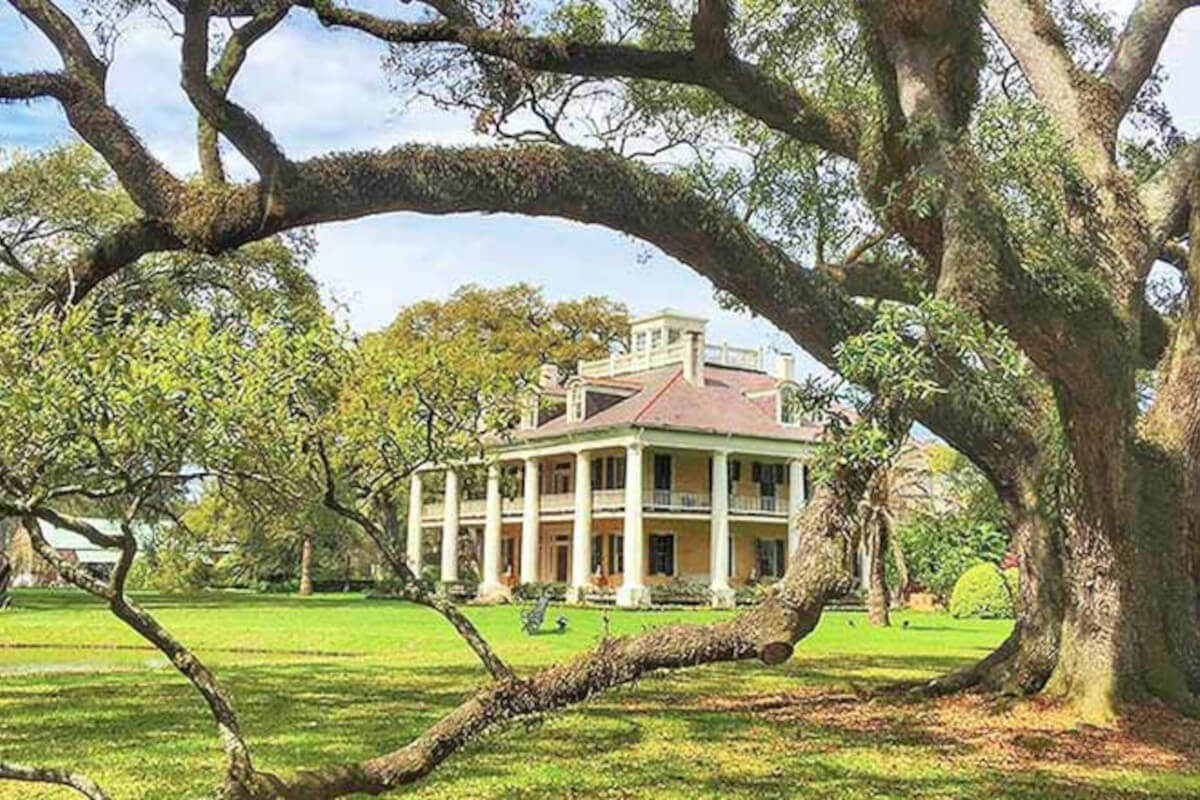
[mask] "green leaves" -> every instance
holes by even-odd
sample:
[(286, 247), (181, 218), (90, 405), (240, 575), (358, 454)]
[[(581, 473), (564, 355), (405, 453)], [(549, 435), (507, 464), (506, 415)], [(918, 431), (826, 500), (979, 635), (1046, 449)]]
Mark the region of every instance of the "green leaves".
[(76, 494), (139, 495), (180, 483), (182, 474), (209, 472), (232, 480), (287, 471), (285, 466), (296, 458), (307, 434), (300, 411), (313, 403), (331, 365), (343, 357), (345, 342), (329, 324), (315, 325), (306, 331), (291, 331), (255, 315), (240, 325), (218, 325), (203, 311), (165, 320), (139, 313), (116, 313), (116, 320), (103, 318), (91, 303), (57, 314), (26, 315), (24, 307), (6, 307), (0, 341), (0, 467), (7, 479), (6, 494), (30, 497), (74, 485)]
[(1022, 410), (1032, 379), (1024, 356), (1000, 326), (984, 321), (947, 300), (924, 298), (917, 306), (883, 305), (870, 331), (847, 339), (838, 350), (838, 369), (849, 381), (874, 387), (876, 393), (899, 407), (915, 411), (938, 395), (953, 392), (960, 402), (968, 406), (981, 424), (995, 428), (1007, 424)]

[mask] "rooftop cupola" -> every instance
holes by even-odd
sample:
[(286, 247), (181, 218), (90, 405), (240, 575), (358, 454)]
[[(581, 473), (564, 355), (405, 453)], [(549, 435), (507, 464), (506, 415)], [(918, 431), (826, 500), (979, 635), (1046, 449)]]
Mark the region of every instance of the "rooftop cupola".
[(688, 315), (671, 309), (665, 309), (657, 313), (634, 320), (631, 324), (631, 333), (630, 352), (635, 354), (658, 351), (663, 348), (671, 348), (684, 343), (686, 334), (693, 333), (698, 334), (702, 343), (707, 322), (705, 318)]

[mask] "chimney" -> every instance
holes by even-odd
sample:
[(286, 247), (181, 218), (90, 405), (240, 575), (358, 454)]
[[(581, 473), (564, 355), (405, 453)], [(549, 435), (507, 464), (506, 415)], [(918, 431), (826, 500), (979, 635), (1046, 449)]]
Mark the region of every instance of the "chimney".
[(686, 381), (695, 386), (702, 386), (704, 379), (704, 351), (703, 334), (699, 331), (687, 331), (684, 336), (683, 374)]
[(775, 378), (781, 381), (795, 381), (795, 356), (789, 353), (781, 353), (777, 355), (776, 372)]
[(561, 382), (561, 376), (559, 368), (554, 364), (548, 363), (541, 365), (539, 372), (539, 387), (544, 389), (558, 387)]

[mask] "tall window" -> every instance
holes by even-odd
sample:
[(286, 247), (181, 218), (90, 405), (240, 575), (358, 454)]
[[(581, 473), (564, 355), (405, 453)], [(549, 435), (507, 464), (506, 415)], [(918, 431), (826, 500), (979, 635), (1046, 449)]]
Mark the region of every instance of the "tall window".
[(655, 329), (650, 332), (650, 349), (653, 350), (658, 349), (662, 344), (662, 329)]
[(568, 462), (560, 462), (553, 465), (551, 493), (556, 494), (570, 493), (572, 491), (571, 480), (571, 464)]
[(649, 574), (656, 575), (673, 576), (675, 572), (675, 534), (650, 534), (649, 539)]
[(611, 456), (603, 458), (603, 489), (620, 489), (625, 488), (626, 466), (626, 460), (625, 455)]
[(515, 574), (515, 549), (516, 539), (513, 537), (507, 537), (502, 539), (501, 544), (501, 557), (502, 573), (510, 575)]
[(591, 551), (590, 568), (592, 573), (595, 574), (600, 571), (604, 562), (603, 553), (603, 537), (598, 535), (591, 536)]
[(782, 577), (785, 569), (786, 561), (786, 539), (756, 539), (756, 567), (759, 577), (765, 579), (777, 579)]
[(623, 489), (625, 485), (625, 456), (597, 457), (592, 463), (591, 474), (591, 485), (593, 490), (604, 490)]
[(624, 572), (624, 536), (621, 534), (609, 534), (609, 552), (608, 556), (609, 570), (609, 574), (618, 574)]

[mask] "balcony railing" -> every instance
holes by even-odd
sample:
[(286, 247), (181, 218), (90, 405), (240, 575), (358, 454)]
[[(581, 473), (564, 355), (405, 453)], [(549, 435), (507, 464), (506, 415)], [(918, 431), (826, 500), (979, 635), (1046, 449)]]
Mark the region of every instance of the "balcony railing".
[(643, 508), (650, 511), (696, 512), (705, 512), (711, 509), (711, 496), (706, 493), (678, 492), (663, 490), (647, 490), (643, 496)]
[[(713, 504), (709, 493), (645, 490), (643, 494), (643, 509), (648, 512), (671, 513), (709, 513)], [(737, 516), (787, 517), (788, 512), (787, 498), (740, 495), (734, 494), (729, 496), (729, 514)], [(592, 512), (614, 512), (624, 510), (626, 493), (624, 489), (592, 491)], [(539, 499), (540, 513), (545, 514), (568, 514), (574, 511), (574, 493), (569, 493), (541, 494)], [(463, 521), (483, 519), (486, 514), (486, 499), (464, 499), (460, 501), (459, 516)], [(520, 517), (525, 502), (519, 497), (502, 499), (501, 510), (504, 518)], [(426, 522), (444, 519), (444, 504), (439, 502), (423, 505), (421, 518)]]
[(572, 511), (574, 507), (574, 493), (556, 493), (554, 494), (542, 494), (540, 497), (540, 509), (541, 513), (559, 513)]
[(730, 495), (730, 514), (742, 515), (786, 516), (788, 512), (788, 504), (787, 499), (769, 496)]
[(623, 510), (625, 506), (625, 489), (611, 489), (609, 490), (594, 490), (592, 494), (592, 501), (593, 511), (614, 511)]

